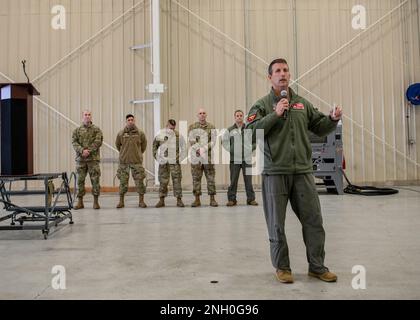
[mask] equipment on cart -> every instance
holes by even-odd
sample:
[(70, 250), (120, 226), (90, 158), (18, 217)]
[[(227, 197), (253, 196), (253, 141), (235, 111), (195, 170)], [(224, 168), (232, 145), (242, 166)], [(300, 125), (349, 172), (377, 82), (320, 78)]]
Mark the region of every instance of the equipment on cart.
[(342, 172), (343, 166), (343, 152), (342, 129), (342, 122), (339, 120), (336, 130), (325, 137), (320, 137), (310, 132), (310, 140), (312, 147), (312, 159), (314, 175), (317, 178), (323, 180), (323, 183), (317, 183), (317, 185), (324, 185), (328, 193), (335, 193), (341, 195), (343, 194), (343, 176)]

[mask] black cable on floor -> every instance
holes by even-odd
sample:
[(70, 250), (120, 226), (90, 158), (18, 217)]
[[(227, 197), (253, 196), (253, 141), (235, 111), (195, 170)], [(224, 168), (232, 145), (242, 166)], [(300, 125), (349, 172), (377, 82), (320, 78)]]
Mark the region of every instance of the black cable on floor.
[(399, 189), (406, 190), (418, 193), (420, 193), (420, 191), (418, 190), (413, 189), (411, 188), (403, 187), (399, 187)]
[(348, 186), (344, 189), (344, 193), (360, 195), (369, 196), (377, 196), (390, 195), (399, 193), (399, 191), (395, 189), (389, 188), (379, 188), (371, 186), (359, 186), (351, 184), (343, 169), (341, 169), (342, 172), (348, 184)]

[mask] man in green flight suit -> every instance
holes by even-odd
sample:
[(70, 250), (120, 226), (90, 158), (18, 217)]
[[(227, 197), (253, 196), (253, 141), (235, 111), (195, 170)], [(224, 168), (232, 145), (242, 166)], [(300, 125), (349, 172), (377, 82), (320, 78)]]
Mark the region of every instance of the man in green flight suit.
[(100, 165), (100, 150), (103, 140), (103, 135), (101, 129), (92, 124), (92, 113), (86, 109), (82, 114), (83, 120), (82, 125), (74, 130), (72, 136), (72, 144), (76, 154), (76, 168), (78, 177), (77, 181), (78, 187), (78, 191), (77, 195), (78, 199), (78, 204), (73, 208), (76, 210), (84, 208), (83, 198), (85, 194), (85, 180), (88, 173), (90, 177), (92, 186), (92, 193), (94, 197), (93, 209), (100, 209), (98, 200), (100, 193), (100, 178), (101, 174)]
[(228, 200), (227, 206), (229, 207), (237, 205), (237, 198), (236, 200), (238, 182), (241, 170), (242, 171), (247, 198), (247, 205), (257, 206), (258, 204), (255, 200), (255, 194), (252, 183), (252, 175), (247, 173), (252, 167), (252, 163), (251, 159), (252, 155), (251, 145), (245, 138), (245, 132), (244, 114), (242, 110), (236, 110), (234, 114), (235, 119), (235, 123), (225, 131), (222, 142), (224, 147), (230, 154), (230, 185), (227, 192)]
[(324, 265), (325, 250), (324, 252), (325, 234), (323, 226), (320, 204), (313, 175), (311, 156), (312, 152), (308, 134), (308, 130), (320, 136), (324, 136), (335, 130), (336, 126), (342, 115), (342, 107), (335, 107), (328, 116), (321, 113), (309, 102), (295, 93), (289, 86), (290, 78), (290, 72), (286, 59), (276, 59), (269, 66), (268, 75), (272, 88), (270, 93), (256, 102), (249, 112), (247, 120), (247, 128), (264, 130), (264, 154), (263, 187), (262, 191), (264, 210), (269, 235), (271, 259), (276, 272), (276, 276), (279, 281), (285, 283), (293, 283), (293, 278), (290, 266), (288, 249), (284, 227), (287, 202), (290, 198), (292, 208), (302, 225), (303, 235), (309, 267), (308, 275), (329, 282), (336, 282), (337, 276)]

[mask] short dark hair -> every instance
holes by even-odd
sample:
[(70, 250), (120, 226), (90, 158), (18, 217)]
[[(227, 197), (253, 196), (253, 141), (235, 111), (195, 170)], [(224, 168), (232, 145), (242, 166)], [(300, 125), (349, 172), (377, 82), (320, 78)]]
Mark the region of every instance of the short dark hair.
[(241, 110), (239, 109), (235, 111), (234, 114), (235, 115), (237, 115), (235, 114), (239, 112), (243, 114), (245, 113)]
[(168, 125), (169, 124), (173, 126), (176, 126), (176, 121), (173, 119), (169, 119), (168, 121)]
[(134, 118), (134, 115), (130, 114), (127, 114), (126, 116), (126, 120), (128, 120), (130, 118)]
[(274, 64), (280, 63), (288, 65), (287, 61), (286, 60), (282, 58), (278, 58), (278, 59), (273, 60), (270, 64), (268, 68), (268, 74), (271, 75), (272, 75), (273, 71), (272, 68)]

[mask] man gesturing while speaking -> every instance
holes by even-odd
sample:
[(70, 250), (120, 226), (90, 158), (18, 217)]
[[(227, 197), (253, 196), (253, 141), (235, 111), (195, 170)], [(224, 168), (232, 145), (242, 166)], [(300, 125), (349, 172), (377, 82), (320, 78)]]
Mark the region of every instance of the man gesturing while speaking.
[(292, 208), (302, 225), (303, 235), (309, 267), (308, 275), (330, 283), (338, 279), (324, 264), (325, 254), (324, 250), (325, 236), (322, 219), (320, 204), (313, 175), (311, 156), (312, 152), (308, 134), (308, 130), (320, 136), (324, 136), (335, 130), (336, 126), (342, 115), (342, 107), (335, 107), (329, 116), (323, 114), (314, 108), (311, 103), (298, 95), (289, 87), (290, 73), (287, 61), (283, 59), (276, 59), (269, 66), (268, 75), (272, 88), (270, 93), (256, 102), (249, 112), (247, 120), (247, 128), (264, 130), (264, 146), (263, 197), (264, 211), (269, 235), (271, 259), (276, 272), (277, 279), (281, 282), (290, 283), (294, 282), (290, 267), (288, 247), (284, 228), (287, 203), (290, 199)]

